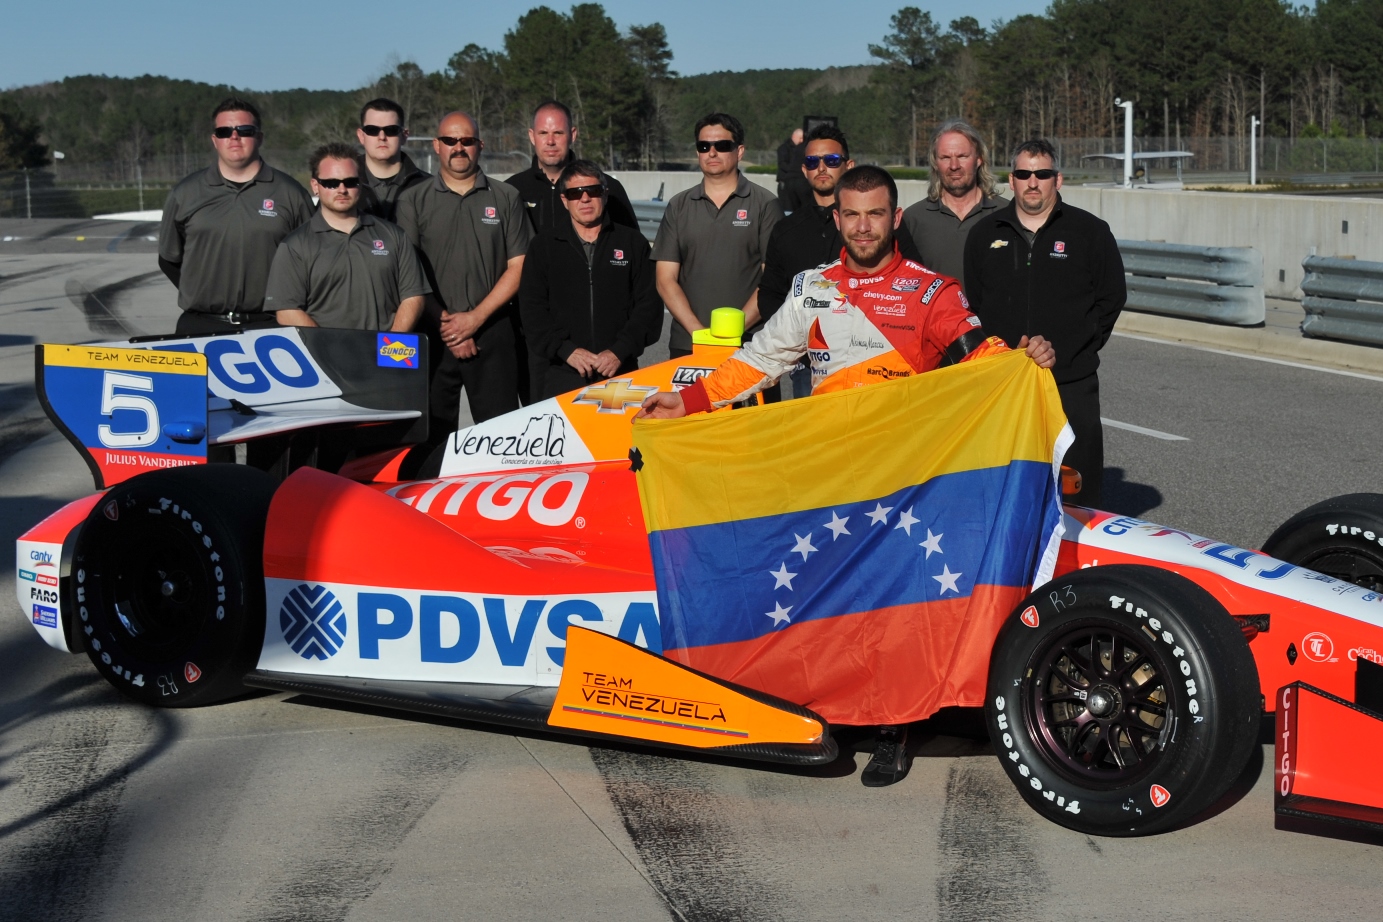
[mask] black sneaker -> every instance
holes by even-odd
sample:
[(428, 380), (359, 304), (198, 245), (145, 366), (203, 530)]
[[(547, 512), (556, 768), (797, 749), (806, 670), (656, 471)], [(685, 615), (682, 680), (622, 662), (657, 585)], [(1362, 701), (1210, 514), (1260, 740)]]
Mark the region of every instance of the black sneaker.
[(910, 766), (910, 760), (906, 752), (907, 726), (886, 726), (880, 728), (873, 756), (860, 777), (864, 786), (877, 787), (888, 786), (902, 780), (908, 773)]

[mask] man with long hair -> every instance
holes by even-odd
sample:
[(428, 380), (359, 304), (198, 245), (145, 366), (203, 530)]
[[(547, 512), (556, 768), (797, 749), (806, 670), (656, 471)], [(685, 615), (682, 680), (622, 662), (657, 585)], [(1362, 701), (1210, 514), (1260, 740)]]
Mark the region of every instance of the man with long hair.
[(1005, 205), (1005, 200), (997, 195), (986, 143), (977, 130), (962, 120), (956, 119), (942, 123), (933, 134), (929, 151), (930, 174), (927, 198), (904, 210), (903, 222), (914, 243), (921, 262), (934, 271), (964, 282), (964, 243), (977, 221)]

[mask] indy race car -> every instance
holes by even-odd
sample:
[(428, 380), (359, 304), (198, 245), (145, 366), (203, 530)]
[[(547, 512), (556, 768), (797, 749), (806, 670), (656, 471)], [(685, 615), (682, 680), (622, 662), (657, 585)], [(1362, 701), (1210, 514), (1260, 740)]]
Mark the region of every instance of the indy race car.
[[(50, 647), (87, 655), (103, 677), (136, 703), (167, 707), (203, 705), (258, 689), (299, 693), (596, 741), (622, 741), (728, 758), (811, 766), (839, 757), (829, 721), (804, 705), (665, 658), (657, 582), (631, 448), (631, 417), (647, 394), (687, 386), (729, 358), (734, 342), (697, 346), (694, 354), (589, 386), (426, 442), (426, 340), (415, 336), (288, 328), (203, 337), (36, 348), (37, 387), (46, 411), (90, 465), (98, 492), (68, 504), (17, 539), (18, 595), (25, 617)], [(984, 716), (998, 758), (1027, 803), (1053, 822), (1090, 834), (1134, 837), (1186, 826), (1213, 809), (1245, 773), (1265, 711), (1275, 712), (1275, 807), (1280, 816), (1383, 829), (1383, 721), (1383, 494), (1356, 494), (1320, 502), (1285, 522), (1258, 552), (1122, 515), (1067, 505), (1053, 578), (1001, 613), (971, 667), (987, 677)]]

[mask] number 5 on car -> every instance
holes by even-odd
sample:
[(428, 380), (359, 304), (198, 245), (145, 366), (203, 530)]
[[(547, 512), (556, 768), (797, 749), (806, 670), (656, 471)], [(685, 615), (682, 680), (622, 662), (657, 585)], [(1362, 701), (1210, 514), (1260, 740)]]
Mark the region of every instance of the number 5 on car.
[(148, 470), (203, 464), (207, 458), (207, 368), (205, 356), (195, 352), (152, 349), (127, 349), (101, 346), (40, 345), (36, 347), (37, 388), (40, 401), (66, 437), (76, 446), (90, 467), (99, 489), (108, 487)]

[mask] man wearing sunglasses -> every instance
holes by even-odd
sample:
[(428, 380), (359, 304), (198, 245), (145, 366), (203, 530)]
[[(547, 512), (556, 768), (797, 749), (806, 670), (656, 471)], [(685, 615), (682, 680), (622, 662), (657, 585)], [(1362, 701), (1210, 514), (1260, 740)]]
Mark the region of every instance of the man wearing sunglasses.
[(965, 122), (957, 119), (944, 122), (933, 135), (929, 153), (930, 169), (927, 197), (904, 210), (904, 226), (915, 246), (919, 261), (933, 271), (964, 281), (964, 245), (973, 227), (982, 219), (1007, 203), (996, 194), (987, 147), (980, 133)]
[(397, 207), (398, 224), (420, 252), (432, 291), (428, 298), (424, 325), (438, 358), (433, 364), (430, 399), (433, 437), (443, 437), (457, 428), (463, 386), (474, 422), (481, 422), (518, 408), (515, 334), (508, 312), (518, 289), (524, 257), (533, 234), (522, 200), (512, 185), (490, 181), (479, 165), (483, 146), (474, 117), (456, 110), (443, 116), (432, 144), (440, 162), (437, 176), (402, 192)]
[[(840, 129), (831, 125), (821, 125), (813, 129), (805, 144), (805, 156), (800, 170), (813, 196), (809, 202), (799, 203), (799, 207), (775, 226), (768, 241), (766, 259), (758, 294), (761, 315), (766, 322), (787, 299), (794, 278), (802, 271), (830, 263), (839, 258), (843, 241), (835, 222), (835, 188), (841, 176), (855, 164), (849, 157), (848, 141)], [(798, 366), (791, 374), (793, 397), (804, 397), (810, 392), (810, 374), (808, 366)], [(764, 391), (766, 402), (774, 402), (770, 395), (780, 387), (776, 384)]]
[(403, 232), (396, 225), (359, 210), (363, 186), (355, 151), (348, 144), (334, 142), (318, 148), (310, 157), (311, 191), (320, 199), (319, 213), (280, 243), (269, 275), (265, 302), (266, 310), (276, 311), (279, 324), (399, 332), (410, 332), (421, 313), (425, 295), (430, 291), (417, 254)]
[(670, 198), (653, 246), (658, 290), (674, 320), (669, 339), (669, 356), (675, 358), (691, 354), (691, 332), (708, 327), (711, 311), (721, 306), (741, 307), (746, 313), (746, 334), (754, 333), (759, 323), (758, 290), (769, 236), (783, 214), (774, 193), (746, 179), (737, 167), (744, 151), (744, 128), (736, 118), (724, 113), (711, 113), (698, 121), (694, 130), (695, 146), (703, 182)]
[(408, 155), (401, 150), (410, 135), (404, 124), (404, 111), (398, 103), (386, 98), (378, 98), (365, 103), (361, 110), (357, 138), (364, 151), (360, 175), (363, 182), (359, 210), (391, 222), (395, 221), (397, 200), (404, 190), (430, 178), (430, 174), (420, 170)]
[(1103, 441), (1098, 382), (1099, 351), (1109, 339), (1126, 298), (1125, 273), (1116, 241), (1106, 222), (1063, 201), (1059, 193), (1062, 183), (1054, 147), (1044, 139), (1023, 142), (1015, 152), (1009, 183), (1015, 201), (979, 221), (969, 235), (964, 252), (966, 293), (986, 329), (1012, 345), (1025, 336), (1040, 335), (1052, 341), (1058, 358), (1053, 372), (1075, 439), (1063, 462), (1082, 473), (1082, 490), (1069, 501), (1098, 508), (1102, 501)]
[(542, 385), (534, 395), (534, 400), (556, 396), (611, 376), (636, 370), (643, 348), (656, 342), (661, 331), (663, 306), (656, 290), (648, 243), (639, 231), (614, 223), (607, 210), (608, 191), (602, 181), (602, 171), (591, 161), (577, 160), (565, 166), (558, 183), (568, 220), (565, 225), (540, 232), (531, 244), (523, 266), (519, 300), (529, 347), (542, 375)]
[(263, 139), (258, 110), (250, 103), (232, 96), (218, 105), (213, 113), (212, 144), (216, 153), (216, 163), (185, 178), (171, 190), (164, 206), (159, 238), (159, 266), (177, 289), (181, 313), (175, 330), (181, 335), (199, 335), (274, 324), (274, 313), (264, 311), (265, 286), (278, 244), (291, 232), (311, 219), (315, 209), (307, 192), (291, 176), (267, 166), (258, 155)]

